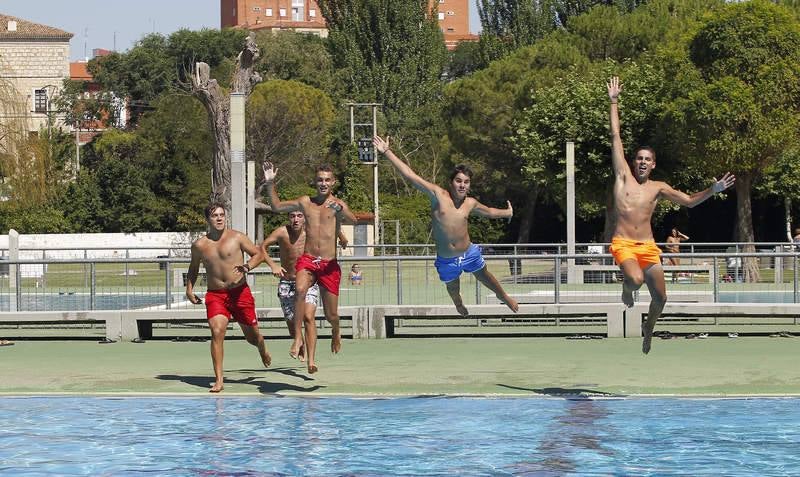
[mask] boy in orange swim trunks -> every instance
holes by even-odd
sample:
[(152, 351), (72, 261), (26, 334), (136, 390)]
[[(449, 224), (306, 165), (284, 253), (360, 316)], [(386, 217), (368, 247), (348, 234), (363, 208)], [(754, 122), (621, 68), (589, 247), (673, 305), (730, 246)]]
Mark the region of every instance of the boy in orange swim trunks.
[(650, 223), (658, 199), (666, 199), (681, 205), (693, 207), (733, 185), (735, 178), (728, 172), (719, 180), (714, 179), (712, 186), (702, 191), (690, 194), (679, 191), (664, 182), (650, 180), (649, 177), (656, 164), (655, 151), (649, 147), (638, 147), (630, 165), (625, 161), (620, 133), (618, 100), (622, 87), (617, 77), (612, 77), (607, 85), (610, 102), (610, 121), (612, 145), (612, 164), (615, 177), (614, 190), (614, 206), (616, 214), (616, 226), (610, 249), (624, 276), (622, 298), (623, 303), (629, 307), (633, 306), (633, 293), (646, 282), (651, 298), (647, 321), (643, 329), (643, 353), (647, 354), (650, 349), (653, 330), (666, 302), (666, 289), (663, 270), (659, 259), (660, 251), (655, 244)]

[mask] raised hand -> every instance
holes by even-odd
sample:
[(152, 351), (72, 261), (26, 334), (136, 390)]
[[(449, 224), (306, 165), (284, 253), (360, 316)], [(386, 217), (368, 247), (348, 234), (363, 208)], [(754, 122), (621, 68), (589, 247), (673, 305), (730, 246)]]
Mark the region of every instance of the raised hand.
[(379, 153), (384, 154), (389, 148), (389, 136), (387, 136), (385, 140), (377, 135), (373, 137), (373, 144)]
[(609, 97), (612, 102), (616, 102), (622, 89), (622, 85), (620, 82), (618, 77), (615, 76), (610, 78), (609, 82), (607, 84), (608, 93)]
[(274, 182), (278, 170), (274, 168), (273, 163), (265, 161), (262, 166), (264, 174), (264, 181), (267, 183)]
[(337, 213), (341, 212), (343, 209), (342, 205), (337, 202), (337, 201), (332, 199), (328, 199), (325, 203), (324, 205), (332, 209)]
[(731, 172), (726, 172), (724, 176), (719, 180), (713, 178), (714, 182), (712, 186), (712, 190), (715, 194), (723, 191), (732, 186), (735, 182), (735, 176), (730, 173)]
[(509, 213), (508, 217), (508, 221), (510, 222), (512, 217), (513, 217), (513, 208), (511, 202), (507, 200), (507, 209)]

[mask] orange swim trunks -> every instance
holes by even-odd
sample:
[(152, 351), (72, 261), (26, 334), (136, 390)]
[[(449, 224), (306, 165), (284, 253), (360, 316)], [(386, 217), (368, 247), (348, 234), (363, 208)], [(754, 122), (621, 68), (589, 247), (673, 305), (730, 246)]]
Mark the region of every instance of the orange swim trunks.
[(620, 265), (624, 261), (630, 259), (635, 259), (642, 268), (651, 265), (661, 263), (660, 257), (661, 251), (653, 240), (647, 241), (641, 241), (626, 239), (619, 237), (614, 237), (609, 250), (615, 260), (616, 264)]

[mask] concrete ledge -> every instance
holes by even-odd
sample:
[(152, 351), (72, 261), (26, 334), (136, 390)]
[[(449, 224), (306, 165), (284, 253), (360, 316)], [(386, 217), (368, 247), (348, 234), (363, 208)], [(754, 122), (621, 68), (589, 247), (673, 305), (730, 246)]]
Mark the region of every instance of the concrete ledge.
[(472, 305), (468, 307), (471, 316), (464, 318), (459, 316), (453, 306), (435, 306), (401, 305), (372, 307), (369, 319), (370, 327), (369, 338), (385, 338), (394, 336), (394, 319), (417, 317), (431, 318), (452, 317), (459, 319), (469, 319), (474, 317), (489, 316), (508, 318), (530, 316), (560, 316), (565, 315), (594, 317), (601, 316), (606, 318), (608, 337), (622, 337), (624, 333), (623, 307), (619, 304), (521, 304), (518, 313), (514, 314), (504, 305)]
[(0, 323), (7, 324), (21, 324), (38, 323), (42, 324), (53, 323), (104, 323), (106, 331), (106, 338), (110, 339), (117, 340), (121, 332), (122, 327), (121, 320), (120, 311), (45, 311), (41, 312), (6, 312), (0, 313)]
[[(661, 317), (666, 318), (678, 316), (683, 317), (741, 317), (752, 318), (756, 323), (759, 319), (781, 317), (794, 318), (796, 322), (800, 315), (800, 304), (772, 304), (750, 303), (673, 303), (667, 302)], [(625, 337), (642, 337), (642, 322), (647, 316), (649, 304), (641, 303), (630, 309), (625, 310)]]

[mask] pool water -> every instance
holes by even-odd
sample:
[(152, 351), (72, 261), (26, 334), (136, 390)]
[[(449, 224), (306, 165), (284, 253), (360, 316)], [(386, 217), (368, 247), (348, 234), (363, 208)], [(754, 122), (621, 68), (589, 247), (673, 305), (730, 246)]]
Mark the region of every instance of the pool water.
[(601, 399), (447, 398), (441, 397), (378, 399), (322, 398), (114, 398), (92, 397), (0, 397), (0, 475), (312, 475), (316, 476), (449, 475), (487, 476), (506, 475), (798, 475), (800, 471), (800, 399)]

